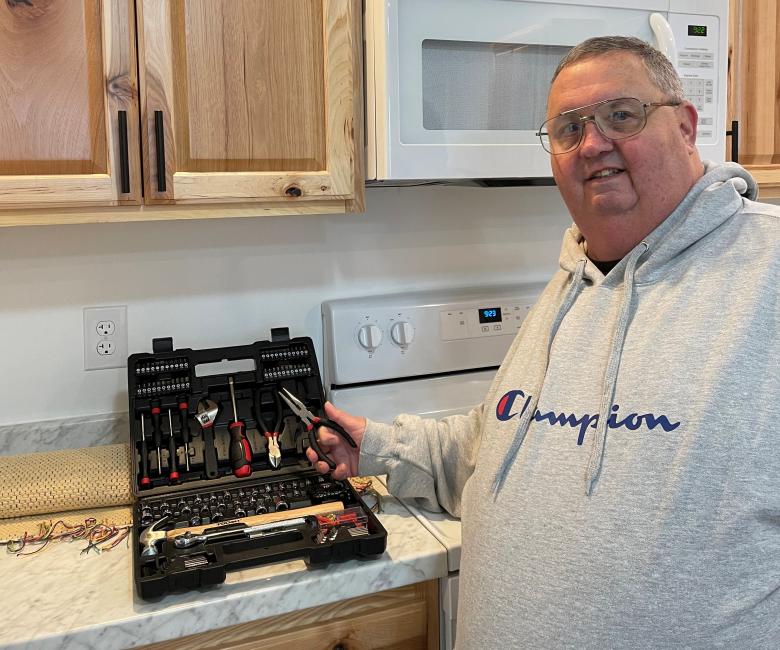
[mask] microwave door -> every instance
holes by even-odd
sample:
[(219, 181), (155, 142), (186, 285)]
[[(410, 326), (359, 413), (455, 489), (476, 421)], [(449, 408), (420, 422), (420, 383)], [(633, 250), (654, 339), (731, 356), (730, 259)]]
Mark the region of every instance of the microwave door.
[(374, 104), (373, 122), (377, 179), (541, 178), (551, 176), (549, 157), (534, 134), (546, 117), (546, 99), (553, 71), (571, 47), (589, 37), (610, 34), (632, 35), (656, 45), (660, 39), (658, 21), (669, 22), (669, 1), (622, 2), (620, 6), (596, 6), (561, 0), (554, 2), (523, 0), (388, 0), (377, 2), (372, 11), (373, 29), (382, 45), (373, 48)]

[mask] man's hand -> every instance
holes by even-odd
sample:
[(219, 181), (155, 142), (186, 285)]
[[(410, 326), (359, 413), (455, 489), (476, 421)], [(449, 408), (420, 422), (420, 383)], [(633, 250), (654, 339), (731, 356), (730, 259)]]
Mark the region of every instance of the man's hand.
[[(347, 431), (357, 444), (357, 448), (353, 448), (339, 436), (324, 427), (319, 428), (319, 444), (324, 454), (331, 458), (336, 464), (336, 469), (330, 472), (333, 478), (339, 480), (358, 475), (358, 467), (359, 453), (366, 426), (366, 418), (354, 416), (335, 407), (329, 402), (325, 402), (325, 415), (342, 426)], [(327, 463), (320, 461), (313, 449), (309, 448), (306, 452), (308, 459), (319, 473), (324, 474), (330, 471)]]

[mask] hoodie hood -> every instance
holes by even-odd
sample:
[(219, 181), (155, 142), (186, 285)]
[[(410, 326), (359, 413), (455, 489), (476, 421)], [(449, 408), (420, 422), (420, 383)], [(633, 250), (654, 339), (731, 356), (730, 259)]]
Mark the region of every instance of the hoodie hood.
[[(704, 161), (704, 173), (670, 215), (643, 240), (648, 250), (637, 265), (635, 281), (640, 284), (656, 281), (662, 276), (664, 270), (674, 258), (726, 222), (741, 208), (743, 198), (755, 200), (758, 194), (757, 185), (752, 176), (740, 165), (730, 162), (717, 164)], [(587, 258), (584, 236), (574, 223), (565, 233), (559, 260), (560, 268), (574, 274), (578, 263)], [(592, 262), (586, 265), (584, 279), (597, 284), (603, 281), (606, 287), (620, 285), (631, 252), (614, 267), (608, 278), (604, 278)]]
[[(660, 279), (682, 253), (730, 220), (742, 207), (743, 197), (751, 200), (757, 198), (757, 187), (753, 178), (736, 163), (713, 164), (705, 161), (703, 175), (669, 216), (621, 260), (606, 277), (587, 259), (584, 237), (575, 224), (565, 234), (559, 262), (562, 269), (570, 274), (569, 287), (557, 310), (547, 344), (547, 361), (531, 394), (538, 398), (545, 379), (550, 350), (561, 323), (585, 286), (591, 284), (622, 292), (621, 306), (612, 328), (609, 353), (602, 386), (598, 421), (585, 473), (585, 494), (590, 495), (599, 477), (607, 442), (608, 423), (625, 339), (633, 315), (634, 301), (634, 287), (638, 284), (651, 283)], [(493, 491), (498, 492), (525, 439), (536, 404), (535, 402), (518, 424), (512, 443), (495, 477)]]

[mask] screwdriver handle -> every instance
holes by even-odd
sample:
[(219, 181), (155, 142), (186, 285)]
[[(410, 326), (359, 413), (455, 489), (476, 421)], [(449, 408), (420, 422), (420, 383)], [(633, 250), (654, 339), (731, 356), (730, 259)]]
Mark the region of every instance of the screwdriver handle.
[(186, 445), (190, 443), (190, 430), (188, 422), (188, 404), (186, 400), (183, 400), (179, 402), (180, 429), (183, 443)]
[(152, 404), (151, 411), (151, 415), (153, 430), (153, 443), (156, 449), (157, 469), (159, 476), (162, 472), (161, 459), (161, 436), (160, 411), (159, 403), (156, 402)]
[(244, 422), (239, 420), (237, 411), (233, 377), (229, 377), (229, 383), (230, 393), (234, 416), (234, 421), (229, 426), (229, 430), (231, 438), (229, 449), (229, 457), (233, 472), (235, 476), (240, 478), (250, 476), (252, 472), (251, 464), (252, 456), (252, 450), (246, 435), (246, 428)]
[(229, 456), (234, 476), (241, 478), (250, 476), (252, 472), (251, 464), (252, 456), (252, 451), (246, 435), (245, 427), (244, 423), (239, 420), (228, 425), (231, 438), (229, 449)]
[(151, 483), (148, 470), (148, 451), (146, 443), (144, 420), (144, 416), (142, 412), (140, 417), (141, 435), (141, 472), (140, 485), (143, 487), (148, 487)]
[(177, 459), (176, 444), (172, 424), (172, 416), (171, 409), (168, 409), (169, 429), (169, 476), (170, 482), (177, 482), (179, 478), (179, 473), (177, 467)]
[(161, 422), (160, 418), (161, 410), (159, 404), (153, 404), (151, 408), (151, 415), (153, 431), (153, 444), (159, 449), (161, 445), (161, 439), (162, 435), (161, 430)]

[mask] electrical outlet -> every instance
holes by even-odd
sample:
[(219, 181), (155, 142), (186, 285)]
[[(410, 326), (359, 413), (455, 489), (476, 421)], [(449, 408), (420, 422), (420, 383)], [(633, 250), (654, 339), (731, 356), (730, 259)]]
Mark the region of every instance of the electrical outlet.
[(104, 320), (97, 323), (96, 329), (97, 333), (101, 336), (111, 336), (115, 333), (116, 329), (116, 323), (111, 320)]
[(127, 306), (121, 305), (104, 307), (91, 307), (83, 309), (84, 349), (84, 370), (90, 370), (126, 367), (128, 353), (127, 330)]
[(116, 349), (115, 343), (109, 340), (101, 340), (97, 346), (97, 351), (98, 355), (103, 356), (111, 355), (115, 353)]

